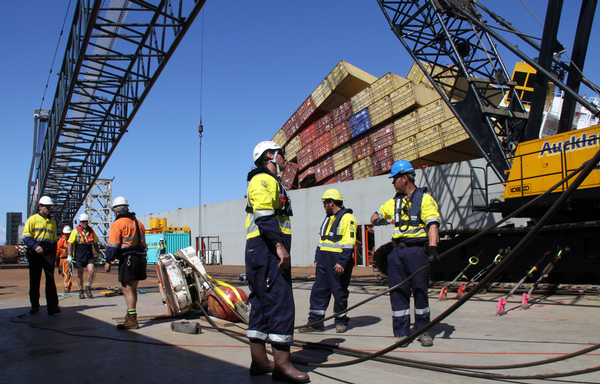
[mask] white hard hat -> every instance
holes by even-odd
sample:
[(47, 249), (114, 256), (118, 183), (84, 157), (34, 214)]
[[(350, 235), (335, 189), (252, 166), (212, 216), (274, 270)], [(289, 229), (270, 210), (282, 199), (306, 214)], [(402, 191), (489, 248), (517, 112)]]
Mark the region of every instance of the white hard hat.
[(72, 231), (71, 227), (67, 225), (67, 227), (66, 225), (63, 229), (63, 233), (67, 234), (72, 232)]
[(163, 242), (164, 240), (164, 238), (162, 238), (161, 237), (160, 242)]
[(82, 221), (89, 221), (89, 216), (87, 214), (83, 213), (81, 215), (80, 213), (79, 219), (80, 223)]
[(46, 196), (42, 196), (39, 201), (39, 204), (44, 205), (55, 205), (53, 201), (50, 197)]
[(278, 153), (284, 154), (284, 151), (279, 144), (276, 143), (271, 141), (263, 141), (256, 145), (256, 146), (253, 152), (253, 159), (254, 163), (258, 166), (257, 161), (262, 158), (262, 157), (265, 152), (266, 151), (270, 150), (275, 151), (281, 151)]
[(119, 206), (126, 205), (124, 206), (129, 206), (128, 202), (124, 197), (120, 196), (118, 197), (116, 197), (113, 201), (113, 205), (112, 203), (113, 208)]

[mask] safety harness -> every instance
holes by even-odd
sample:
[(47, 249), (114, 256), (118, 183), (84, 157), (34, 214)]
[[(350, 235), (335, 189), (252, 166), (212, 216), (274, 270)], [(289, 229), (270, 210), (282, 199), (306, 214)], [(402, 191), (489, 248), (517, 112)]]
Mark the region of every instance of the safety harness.
[(336, 214), (336, 218), (333, 222), (329, 232), (326, 233), (328, 225), (331, 220), (331, 216), (327, 216), (321, 226), (320, 232), (322, 241), (328, 240), (336, 243), (340, 241), (343, 237), (340, 231), (339, 225), (343, 216), (347, 213), (353, 213), (352, 209), (343, 208)]
[[(416, 188), (412, 195), (411, 199), (412, 203), (409, 212), (406, 205), (403, 206), (403, 200), (406, 195), (398, 194), (395, 197), (395, 204), (394, 221), (397, 227), (400, 231), (403, 226), (411, 227), (415, 227), (422, 223), (421, 216), (421, 206), (423, 194), (427, 192), (427, 187)], [(409, 216), (409, 220), (402, 220), (402, 212)]]
[[(279, 188), (280, 193), (278, 199), (281, 203), (279, 208), (274, 209), (275, 215), (286, 215), (290, 217), (293, 216), (291, 201), (287, 192), (281, 183), (281, 180), (277, 177), (267, 168), (263, 165), (258, 167), (250, 172), (247, 179), (249, 181), (257, 174), (265, 173), (273, 177), (278, 182)], [(247, 200), (246, 213), (253, 214), (254, 210), (251, 204), (250, 198), (248, 195)]]

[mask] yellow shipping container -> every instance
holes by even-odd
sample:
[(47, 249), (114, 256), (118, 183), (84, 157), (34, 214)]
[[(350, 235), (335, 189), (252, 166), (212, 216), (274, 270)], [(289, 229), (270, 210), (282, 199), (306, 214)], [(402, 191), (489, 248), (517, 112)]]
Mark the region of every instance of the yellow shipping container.
[(420, 129), (423, 130), (439, 124), (444, 121), (454, 116), (450, 109), (448, 107), (443, 100), (439, 99), (417, 109), (419, 121)]
[(364, 178), (368, 178), (373, 176), (373, 169), (371, 157), (368, 156), (353, 164), (352, 165), (352, 173), (355, 180)]
[(408, 80), (402, 77), (397, 75), (390, 72), (382, 77), (376, 81), (370, 86), (373, 102), (375, 102), (383, 97), (388, 95), (396, 89), (406, 84)]
[(441, 134), (443, 142), (443, 146), (446, 147), (469, 139), (470, 138), (468, 134), (455, 116), (451, 118), (443, 122), (440, 124), (441, 130)]
[(395, 136), (398, 141), (405, 139), (407, 137), (416, 135), (420, 131), (419, 124), (418, 114), (416, 111), (408, 114), (404, 116), (399, 119), (395, 120), (394, 125), (394, 132)]
[(434, 91), (427, 88), (422, 85), (409, 82), (394, 91), (390, 94), (390, 98), (392, 106), (392, 115), (403, 113), (411, 109), (429, 104), (439, 98), (439, 95)]
[(385, 96), (368, 107), (368, 112), (371, 119), (371, 126), (375, 126), (384, 121), (388, 119), (392, 116), (392, 111), (390, 98), (389, 96)]
[[(416, 62), (414, 62), (411, 67), (407, 76), (407, 80), (409, 80), (417, 84), (421, 83), (425, 75)], [(424, 63), (422, 63), (427, 69), (428, 65), (428, 64)]]
[(327, 77), (332, 89), (332, 91), (348, 98), (353, 97), (373, 83), (378, 79), (376, 77), (344, 61), (340, 61)]
[(293, 160), (296, 156), (297, 154), (302, 148), (300, 137), (300, 135), (296, 135), (284, 148), (286, 157), (289, 161)]
[(352, 153), (352, 147), (348, 144), (338, 149), (333, 151), (333, 158), (334, 168), (336, 172), (341, 170), (351, 164), (353, 160)]
[(283, 128), (281, 128), (275, 135), (272, 139), (271, 141), (272, 141), (278, 144), (283, 148), (285, 145), (287, 141), (286, 135), (285, 134)]
[(326, 77), (317, 87), (311, 94), (313, 100), (316, 108), (318, 108), (332, 92), (332, 88), (329, 82)]
[(415, 136), (411, 136), (399, 141), (392, 146), (394, 161), (403, 160), (411, 161), (418, 158), (417, 144)]
[(442, 139), (440, 133), (440, 127), (437, 125), (424, 130), (423, 130), (416, 135), (419, 157), (422, 157), (434, 152), (439, 151), (442, 147)]
[(355, 96), (351, 98), (352, 109), (354, 113), (357, 113), (371, 105), (373, 101), (371, 94), (371, 88), (366, 88)]
[[(576, 130), (525, 142), (519, 144), (513, 159), (504, 197), (508, 199), (524, 196), (534, 196), (543, 193), (570, 173), (589, 160), (595, 155), (600, 146), (600, 124), (584, 129)], [(596, 167), (581, 184), (578, 189), (600, 188), (600, 167)], [(573, 177), (568, 182), (554, 191), (555, 193), (563, 191), (574, 181)]]

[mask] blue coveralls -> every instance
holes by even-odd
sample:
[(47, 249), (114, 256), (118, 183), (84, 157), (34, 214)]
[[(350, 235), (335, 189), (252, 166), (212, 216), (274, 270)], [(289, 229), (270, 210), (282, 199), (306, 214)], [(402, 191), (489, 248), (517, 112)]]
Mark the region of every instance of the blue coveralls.
[[(428, 262), (428, 257), (425, 250), (428, 244), (428, 229), (430, 225), (439, 225), (441, 221), (439, 216), (437, 203), (427, 192), (425, 188), (418, 188), (410, 198), (399, 194), (382, 205), (378, 212), (379, 216), (387, 220), (394, 218), (393, 242), (394, 248), (388, 256), (388, 282), (390, 288), (401, 282)], [(410, 335), (410, 301), (411, 291), (414, 298), (415, 323), (413, 328), (417, 331), (430, 322), (430, 311), (427, 292), (429, 277), (429, 267), (418, 274), (410, 281), (390, 293), (394, 336), (398, 337)], [(417, 204), (412, 209), (412, 201), (420, 201), (420, 208)]]
[[(354, 264), (354, 251), (356, 240), (356, 220), (351, 210), (342, 209), (335, 215), (326, 217), (321, 227), (321, 237), (315, 255), (316, 268), (315, 281), (311, 290), (308, 324), (324, 319), (332, 294), (334, 298), (334, 313), (342, 313), (335, 318), (335, 325), (348, 325), (349, 319), (343, 311), (347, 309), (349, 293), (348, 289)], [(345, 269), (342, 275), (336, 274), (335, 267), (337, 263)], [(321, 323), (312, 326), (316, 329), (323, 329), (325, 324)]]
[(291, 345), (293, 341), (295, 310), (291, 279), (291, 267), (284, 269), (278, 267), (280, 260), (276, 252), (275, 243), (282, 243), (289, 253), (291, 248), (291, 224), (289, 218), (292, 214), (289, 198), (276, 176), (262, 165), (248, 174), (247, 213), (246, 225), (247, 237), (245, 254), (246, 276), (251, 293), (249, 297), (251, 308), (246, 336), (250, 339), (256, 339), (282, 345)]

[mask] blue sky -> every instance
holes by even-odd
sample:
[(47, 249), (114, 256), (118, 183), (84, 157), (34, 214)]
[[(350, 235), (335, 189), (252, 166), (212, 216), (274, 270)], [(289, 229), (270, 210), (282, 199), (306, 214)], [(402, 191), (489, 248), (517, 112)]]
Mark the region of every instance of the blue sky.
[[(269, 140), (339, 61), (343, 60), (379, 78), (389, 72), (406, 76), (413, 62), (391, 30), (376, 1), (306, 0), (301, 2), (281, 0), (245, 1), (208, 1), (151, 91), (100, 177), (113, 179), (113, 196), (126, 196), (136, 214), (142, 215), (195, 206), (243, 198), (246, 190), (246, 175), (252, 165), (251, 151), (259, 141)], [(22, 212), (25, 220), (27, 182), (32, 153), (34, 108), (49, 108), (56, 86), (56, 75), (52, 74), (44, 104), (42, 98), (69, 0), (25, 0), (4, 4), (0, 26), (2, 54), (2, 79), (0, 136), (0, 245), (5, 241), (6, 212)], [(520, 0), (481, 0), (480, 2), (526, 33), (541, 36), (541, 27)], [(565, 1), (559, 39), (570, 53), (581, 1)], [(600, 75), (593, 71), (599, 58), (597, 38), (600, 23), (595, 24), (584, 73), (594, 84), (600, 84)], [(53, 69), (54, 73), (60, 68), (75, 2), (73, 2)], [(204, 129), (201, 151), (201, 195), (199, 185), (199, 144), (197, 128), (200, 116), (201, 94)], [(540, 20), (544, 22), (546, 2), (527, 0), (527, 4)], [(502, 55), (510, 70), (516, 59), (511, 55)], [(202, 28), (204, 32), (203, 73), (201, 77), (201, 54)]]

